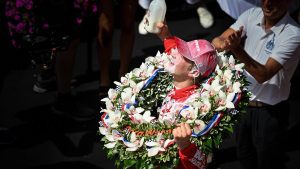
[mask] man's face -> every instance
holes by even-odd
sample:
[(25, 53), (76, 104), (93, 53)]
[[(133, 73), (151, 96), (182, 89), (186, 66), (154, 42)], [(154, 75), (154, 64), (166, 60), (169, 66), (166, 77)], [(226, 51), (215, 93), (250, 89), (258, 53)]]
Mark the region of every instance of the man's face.
[(275, 20), (279, 19), (284, 15), (288, 8), (288, 5), (290, 0), (262, 0), (262, 4), (261, 4), (264, 15), (264, 16), (266, 19)]
[(186, 59), (178, 52), (177, 48), (172, 48), (170, 54), (170, 61), (165, 67), (167, 71), (171, 73), (171, 74), (175, 76), (188, 77), (188, 73), (190, 72), (192, 66), (192, 62)]

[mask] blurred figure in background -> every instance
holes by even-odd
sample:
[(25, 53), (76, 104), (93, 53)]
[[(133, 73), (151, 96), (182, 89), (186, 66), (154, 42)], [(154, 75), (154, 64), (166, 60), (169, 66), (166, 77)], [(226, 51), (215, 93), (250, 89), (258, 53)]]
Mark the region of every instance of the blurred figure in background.
[[(135, 35), (134, 28), (134, 23), (135, 15), (137, 4), (137, 0), (121, 0), (117, 1), (107, 0), (101, 0), (101, 4), (102, 12), (100, 15), (98, 24), (99, 28), (98, 34), (99, 52), (100, 78), (99, 95), (106, 94), (109, 88), (112, 84), (112, 77), (110, 77), (111, 61), (113, 50), (120, 50), (120, 65), (119, 69), (118, 78), (125, 75), (129, 70), (132, 55), (134, 44)], [(121, 32), (119, 44), (120, 45), (118, 49), (113, 49), (112, 47), (114, 31), (114, 27), (117, 17), (119, 18)], [(116, 12), (115, 3), (119, 3), (120, 7), (120, 11), (119, 16), (114, 16)]]
[(52, 106), (54, 112), (70, 117), (75, 117), (84, 118), (88, 116), (89, 119), (92, 114), (84, 112), (78, 108), (79, 104), (77, 104), (71, 89), (71, 82), (73, 75), (73, 69), (75, 62), (75, 57), (77, 52), (77, 48), (80, 42), (80, 32), (82, 32), (82, 24), (88, 15), (99, 13), (99, 3), (95, 0), (89, 0), (85, 1), (77, 0), (72, 1), (58, 0), (35, 0), (26, 0), (22, 1), (12, 0), (7, 0), (5, 3), (5, 14), (7, 18), (7, 24), (12, 46), (16, 48), (24, 48), (32, 55), (38, 55), (37, 58), (31, 58), (34, 62), (38, 61), (44, 68), (46, 64), (47, 69), (41, 69), (39, 70), (36, 81), (34, 85), (33, 90), (39, 93), (42, 93), (50, 90), (49, 83), (57, 83), (57, 95), (53, 107)]
[[(213, 24), (214, 22), (214, 18), (210, 11), (206, 8), (205, 3), (201, 2), (201, 0), (185, 0), (186, 3), (190, 5), (198, 5), (197, 9), (196, 10), (199, 17), (199, 21), (202, 27), (206, 29), (210, 28)], [(140, 34), (144, 35), (148, 33), (147, 32), (144, 28), (145, 16), (147, 15), (144, 15), (144, 16), (140, 23), (139, 24), (138, 29)], [(138, 1), (140, 6), (147, 11), (151, 2), (151, 0), (140, 0)], [(170, 3), (172, 2), (171, 0)], [(166, 3), (168, 3), (167, 1)]]

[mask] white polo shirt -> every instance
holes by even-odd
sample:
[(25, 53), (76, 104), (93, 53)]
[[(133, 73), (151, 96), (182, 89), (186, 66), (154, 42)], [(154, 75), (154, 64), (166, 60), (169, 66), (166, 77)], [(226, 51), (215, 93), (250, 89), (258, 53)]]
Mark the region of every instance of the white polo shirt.
[(240, 26), (244, 26), (244, 32), (243, 34), (247, 36), (244, 49), (250, 56), (258, 62), (264, 65), (270, 56), (284, 67), (270, 79), (262, 84), (259, 84), (249, 73), (245, 71), (248, 80), (251, 84), (248, 88), (252, 93), (250, 100), (254, 100), (269, 104), (274, 105), (288, 98), (290, 91), (290, 81), (299, 61), (300, 55), (300, 26), (290, 17), (288, 13), (275, 25), (269, 30), (265, 31), (263, 23), (263, 13), (261, 8), (251, 8), (244, 12), (231, 27), (233, 30), (238, 30)]

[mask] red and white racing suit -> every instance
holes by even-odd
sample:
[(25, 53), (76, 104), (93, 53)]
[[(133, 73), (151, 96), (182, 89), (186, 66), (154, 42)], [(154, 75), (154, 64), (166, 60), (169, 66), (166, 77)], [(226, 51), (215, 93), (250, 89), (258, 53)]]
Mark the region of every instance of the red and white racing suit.
[[(195, 92), (198, 87), (197, 85), (193, 85), (185, 88), (179, 89), (175, 89), (175, 88), (171, 91), (170, 91), (164, 100), (160, 110), (159, 111), (159, 120), (162, 121), (169, 122), (170, 124), (174, 124), (177, 115), (186, 109), (188, 105), (187, 103), (195, 100), (195, 98), (199, 97), (199, 93)], [(177, 169), (205, 169), (207, 166), (207, 156), (193, 143), (192, 142), (189, 146), (184, 149), (180, 150), (178, 150), (179, 152), (180, 161), (178, 167), (177, 165)], [(172, 48), (176, 47), (176, 45), (175, 41), (172, 37), (165, 40), (164, 41), (165, 52), (168, 53)]]
[[(164, 100), (161, 108), (159, 111), (159, 119), (162, 123), (162, 121), (172, 124), (174, 124), (177, 116), (184, 111), (189, 107), (187, 103), (195, 100), (195, 98), (199, 97), (199, 93), (195, 91), (198, 87), (197, 85), (193, 85), (185, 88), (179, 89), (175, 89), (175, 88), (171, 91), (170, 91)], [(180, 162), (177, 168), (178, 169), (205, 169), (207, 165), (207, 158), (205, 154), (193, 143), (191, 143), (187, 148), (180, 150), (179, 149)]]

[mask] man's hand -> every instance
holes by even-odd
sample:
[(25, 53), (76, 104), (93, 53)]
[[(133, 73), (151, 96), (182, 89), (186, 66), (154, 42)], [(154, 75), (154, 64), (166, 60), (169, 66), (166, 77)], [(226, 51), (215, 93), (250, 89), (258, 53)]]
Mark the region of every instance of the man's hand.
[(179, 148), (179, 149), (183, 149), (189, 146), (191, 142), (190, 143), (190, 139), (192, 132), (190, 127), (189, 124), (185, 123), (180, 123), (180, 125), (179, 123), (175, 129), (173, 129), (173, 134), (175, 141), (177, 144)]
[(225, 50), (225, 39), (221, 36), (214, 38), (212, 42), (212, 44), (217, 51), (220, 52), (221, 52)]
[(166, 25), (166, 20), (163, 24), (163, 22), (156, 23), (158, 24), (156, 25), (160, 30), (159, 34), (158, 32), (157, 35), (162, 41), (166, 39), (167, 38), (171, 37), (172, 36), (170, 32), (167, 23)]
[(225, 44), (224, 49), (227, 50), (233, 50), (240, 46), (242, 37), (243, 27), (240, 27), (239, 30), (235, 31), (225, 39)]
[(231, 50), (238, 47), (240, 45), (242, 37), (243, 27), (240, 27), (240, 29), (236, 31), (232, 29), (231, 28), (227, 30), (220, 36), (213, 39), (212, 44), (215, 48), (216, 50), (220, 52), (226, 50)]

